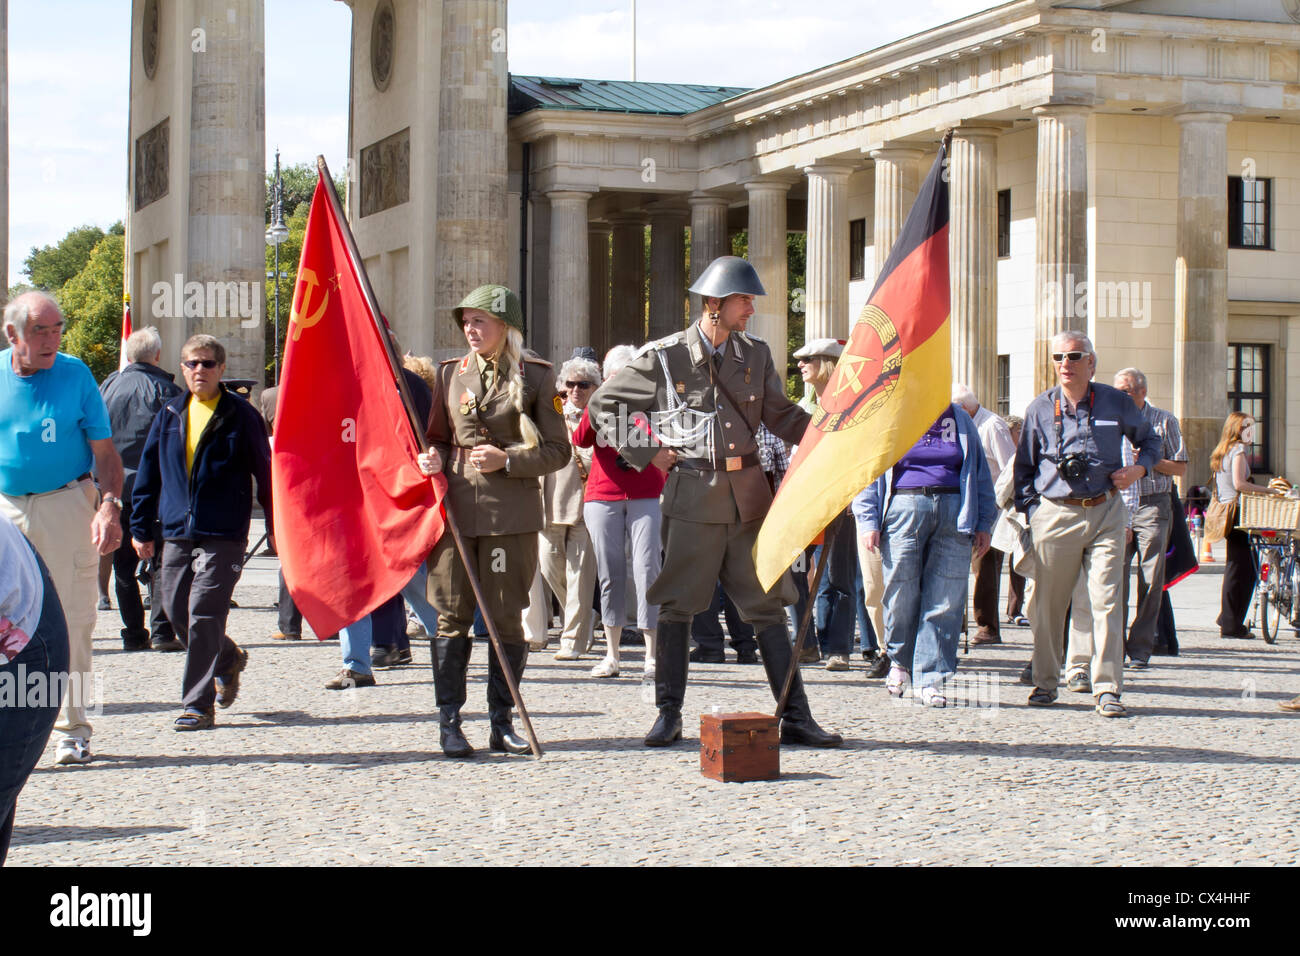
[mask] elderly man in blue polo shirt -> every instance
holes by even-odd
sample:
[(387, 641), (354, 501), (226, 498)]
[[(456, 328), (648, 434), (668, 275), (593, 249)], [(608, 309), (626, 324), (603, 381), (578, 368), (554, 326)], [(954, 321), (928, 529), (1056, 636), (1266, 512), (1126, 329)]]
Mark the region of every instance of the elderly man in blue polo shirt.
[[(1025, 423), (1014, 462), (1015, 507), (1029, 517), (1037, 568), (1029, 615), (1034, 636), (1032, 675), (1035, 686), (1028, 703), (1046, 707), (1056, 702), (1061, 666), (1061, 637), (1071, 596), (1081, 570), (1086, 574), (1092, 614), (1091, 686), (1099, 716), (1120, 718), (1128, 714), (1121, 702), (1124, 653), (1122, 587), (1127, 509), (1119, 493), (1153, 470), (1161, 457), (1161, 440), (1126, 394), (1110, 386), (1093, 382), (1097, 359), (1090, 339), (1082, 332), (1064, 331), (1053, 338), (1051, 348), (1058, 385), (1035, 398), (1026, 409)], [(1123, 440), (1127, 437), (1137, 451), (1137, 464), (1123, 465)]]
[[(108, 413), (90, 370), (80, 360), (58, 352), (65, 321), (55, 301), (42, 293), (30, 292), (16, 298), (4, 309), (4, 333), (11, 346), (0, 353), (0, 513), (23, 531), (46, 563), (63, 607), (69, 634), (69, 675), (55, 730), (61, 736), (56, 761), (60, 765), (88, 763), (92, 758), (89, 746), (92, 728), (84, 712), (92, 675), (92, 634), (96, 619), (98, 556), (112, 553), (123, 540), (120, 519), (123, 466), (112, 441)], [(99, 481), (98, 490), (90, 476), (92, 463)]]

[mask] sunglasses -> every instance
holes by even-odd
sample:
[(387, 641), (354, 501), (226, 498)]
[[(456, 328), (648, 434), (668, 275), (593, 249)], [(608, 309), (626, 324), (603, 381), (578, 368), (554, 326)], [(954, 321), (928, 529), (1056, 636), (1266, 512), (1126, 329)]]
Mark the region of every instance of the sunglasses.
[(592, 382), (585, 381), (567, 381), (564, 383), (566, 388), (571, 390), (576, 388), (587, 389), (594, 387)]
[(1066, 360), (1073, 362), (1079, 362), (1092, 353), (1081, 351), (1071, 351), (1060, 353), (1052, 353), (1052, 359), (1056, 364), (1060, 364)]
[(201, 366), (205, 369), (214, 369), (219, 363), (213, 359), (206, 359), (200, 360), (196, 359), (184, 360), (181, 364), (185, 367), (192, 370)]

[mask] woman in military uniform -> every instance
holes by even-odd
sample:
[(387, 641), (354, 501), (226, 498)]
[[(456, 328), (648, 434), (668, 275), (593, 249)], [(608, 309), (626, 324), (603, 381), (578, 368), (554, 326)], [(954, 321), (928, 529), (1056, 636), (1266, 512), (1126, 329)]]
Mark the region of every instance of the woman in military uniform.
[[(445, 361), (438, 367), (427, 437), (434, 450), (419, 459), (425, 473), (444, 472), (448, 480), (446, 507), (454, 513), (485, 597), (484, 613), (492, 616), (516, 681), (521, 677), (528, 652), (521, 621), (538, 563), (538, 535), (544, 524), (540, 477), (564, 466), (571, 453), (550, 363), (523, 352), (521, 304), (513, 292), (500, 285), (483, 285), (469, 294), (454, 311), (455, 322), (463, 330), (470, 349), (462, 358)], [(440, 744), (447, 757), (468, 757), (474, 752), (461, 731), (460, 710), (465, 701), (475, 597), (450, 532), (442, 536), (429, 558), (428, 596), (439, 615), (432, 651), (435, 691), (440, 717)], [(491, 650), (487, 697), (491, 726), (490, 749), (525, 754), (530, 745), (514, 733), (511, 715), (512, 702), (501, 661)]]

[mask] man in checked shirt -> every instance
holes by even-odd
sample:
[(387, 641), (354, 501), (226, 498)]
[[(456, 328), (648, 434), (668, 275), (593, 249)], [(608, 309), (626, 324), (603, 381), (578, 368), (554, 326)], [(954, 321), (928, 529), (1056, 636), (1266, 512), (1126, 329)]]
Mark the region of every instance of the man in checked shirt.
[(1134, 618), (1129, 628), (1125, 649), (1132, 669), (1146, 669), (1155, 644), (1157, 626), (1165, 580), (1165, 563), (1172, 521), (1170, 492), (1173, 488), (1175, 478), (1186, 474), (1187, 454), (1177, 419), (1174, 415), (1147, 402), (1147, 379), (1138, 368), (1126, 368), (1115, 374), (1113, 386), (1129, 395), (1147, 422), (1162, 441), (1161, 455), (1152, 473), (1141, 478), (1134, 486), (1138, 499), (1132, 522), (1132, 536), (1126, 548), (1124, 579), (1127, 594), (1130, 565), (1135, 554), (1139, 561), (1138, 599)]

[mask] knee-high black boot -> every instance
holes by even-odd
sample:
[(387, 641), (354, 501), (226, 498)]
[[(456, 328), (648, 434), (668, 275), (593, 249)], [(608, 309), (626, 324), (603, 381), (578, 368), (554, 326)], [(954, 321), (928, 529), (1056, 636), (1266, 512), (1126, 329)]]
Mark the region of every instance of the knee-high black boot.
[(659, 715), (649, 734), (644, 739), (645, 746), (662, 747), (671, 745), (682, 737), (681, 710), (684, 698), (689, 660), (690, 623), (660, 620), (657, 625), (655, 640), (655, 674), (656, 704), (659, 709)]
[[(785, 710), (781, 717), (780, 742), (820, 747), (833, 747), (842, 744), (842, 736), (822, 731), (811, 715), (800, 674), (796, 671)], [(756, 634), (769, 684), (775, 699), (779, 700), (792, 655), (792, 649), (786, 625), (782, 623), (766, 626)]]
[(445, 756), (458, 758), (471, 756), (475, 752), (462, 733), (460, 710), (466, 700), (466, 677), (472, 644), (468, 638), (450, 638), (435, 636), (432, 642), (432, 662), (436, 701), (439, 711), (440, 744)]
[[(511, 710), (513, 701), (505, 675), (495, 650), (491, 650), (487, 694), (491, 727), (489, 746), (491, 750), (517, 754), (527, 754), (532, 751), (529, 742), (514, 733)], [(528, 648), (526, 644), (502, 644), (515, 681), (520, 681), (526, 663)]]

